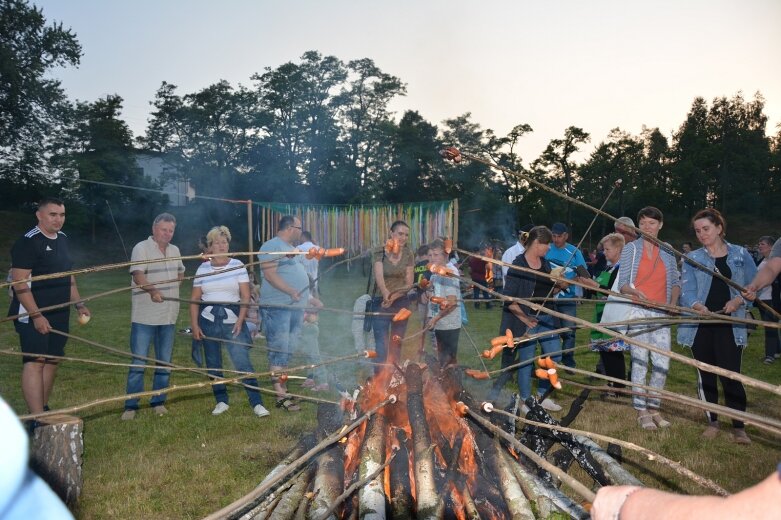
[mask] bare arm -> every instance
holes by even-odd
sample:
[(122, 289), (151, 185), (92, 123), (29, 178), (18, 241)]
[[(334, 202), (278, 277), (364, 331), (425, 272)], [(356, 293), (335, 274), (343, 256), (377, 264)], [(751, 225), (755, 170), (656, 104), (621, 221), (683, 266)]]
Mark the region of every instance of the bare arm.
[(261, 268), (264, 277), (273, 287), (282, 292), (289, 295), (294, 302), (298, 302), (300, 298), (298, 291), (288, 285), (277, 272), (277, 261), (265, 262), (261, 264)]
[(81, 297), (79, 293), (75, 276), (71, 276), (71, 280), (70, 301), (74, 301), (77, 302), (75, 306), (80, 316), (82, 315), (91, 316), (91, 312), (83, 302), (78, 302), (81, 299)]
[[(163, 299), (162, 294), (155, 285), (151, 285), (144, 272), (140, 270), (132, 271), (132, 278), (137, 287), (143, 290), (149, 294), (152, 301), (156, 303), (162, 303)], [(179, 276), (183, 276), (182, 272)]]
[[(204, 339), (199, 324), (198, 318), (200, 306), (198, 303), (190, 303), (190, 317), (193, 339), (198, 340)], [(191, 296), (191, 300), (196, 301), (200, 301), (202, 298), (202, 288), (193, 286)]]
[(40, 334), (46, 334), (50, 332), (51, 327), (48, 321), (39, 311), (31, 290), (27, 283), (31, 275), (31, 269), (27, 269), (11, 268), (11, 275), (14, 284), (12, 286), (21, 305), (26, 309), (35, 328)]
[(414, 279), (414, 266), (409, 266), (406, 268), (405, 275), (405, 286), (409, 286), (413, 285)]
[(238, 318), (232, 330), (232, 333), (234, 337), (238, 336), (241, 331), (248, 312), (248, 308), (246, 304), (249, 304), (250, 300), (250, 287), (249, 282), (239, 282), (240, 301), (241, 303)]
[(374, 273), (375, 283), (378, 289), (382, 295), (384, 300), (387, 300), (390, 293), (387, 288), (384, 281), (384, 275), (383, 264), (380, 260), (374, 263)]
[(765, 263), (748, 286), (746, 286), (746, 291), (743, 293), (746, 298), (753, 301), (756, 297), (756, 292), (772, 283), (775, 278), (781, 273), (781, 257), (770, 257)]

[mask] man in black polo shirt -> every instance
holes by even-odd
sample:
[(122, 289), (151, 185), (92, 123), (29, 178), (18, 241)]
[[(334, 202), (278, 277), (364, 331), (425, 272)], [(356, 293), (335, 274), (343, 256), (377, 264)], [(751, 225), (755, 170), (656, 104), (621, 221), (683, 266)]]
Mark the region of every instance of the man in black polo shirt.
[[(62, 201), (55, 198), (46, 198), (40, 201), (36, 215), (39, 224), (16, 241), (11, 251), (12, 264), (11, 271), (14, 292), (8, 316), (22, 315), (13, 321), (23, 351), (22, 391), (30, 413), (42, 413), (47, 404), (53, 386), (58, 360), (41, 357), (48, 355), (63, 356), (66, 337), (50, 332), (54, 330), (69, 332), (69, 306), (43, 311), (39, 309), (80, 300), (75, 278), (68, 276), (28, 282), (28, 278), (67, 271), (72, 268), (67, 237), (61, 230), (65, 220), (65, 209)], [(82, 303), (76, 303), (79, 315), (90, 316), (90, 310)]]

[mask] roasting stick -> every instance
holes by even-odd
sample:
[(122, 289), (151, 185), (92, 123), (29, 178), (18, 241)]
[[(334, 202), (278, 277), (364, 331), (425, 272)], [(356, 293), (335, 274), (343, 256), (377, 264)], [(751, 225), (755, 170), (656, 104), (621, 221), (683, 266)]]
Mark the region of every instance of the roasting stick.
[(477, 413), (473, 411), (461, 401), (456, 406), (462, 415), (468, 415), (471, 419), (479, 424), (495, 435), (501, 437), (516, 450), (522, 453), (530, 459), (541, 468), (554, 475), (573, 489), (579, 495), (589, 502), (593, 502), (597, 495), (580, 482), (569, 475), (559, 468), (538, 455), (535, 452), (524, 445), (513, 436), (495, 425)]
[(247, 494), (221, 509), (207, 516), (203, 520), (214, 520), (228, 518), (244, 511), (247, 507), (273, 489), (281, 481), (287, 478), (304, 465), (310, 463), (314, 456), (327, 447), (343, 438), (348, 434), (370, 418), (379, 410), (389, 404), (394, 404), (397, 400), (395, 395), (391, 394), (382, 401), (373, 407), (349, 425), (330, 435), (283, 469), (273, 478), (264, 482)]
[[(167, 257), (159, 259), (154, 259), (105, 264), (61, 272), (35, 276), (22, 281), (0, 283), (0, 289), (14, 284), (45, 280), (64, 277), (68, 276), (100, 272), (123, 268), (138, 265), (142, 265), (175, 261), (193, 260), (198, 259), (204, 261), (220, 257), (247, 256), (251, 257), (259, 254), (258, 250), (249, 252), (233, 252), (214, 254), (201, 254), (173, 257)], [(313, 253), (312, 248), (308, 251), (285, 251), (264, 252), (263, 255), (276, 255), (280, 256), (297, 255), (306, 255), (312, 258), (317, 258), (338, 256), (345, 253), (343, 248), (335, 248), (324, 250), (321, 248)], [(320, 257), (320, 251), (324, 252)]]
[(512, 418), (516, 421), (533, 426), (587, 437), (618, 445), (641, 453), (650, 461), (657, 461), (671, 468), (680, 474), (721, 496), (729, 496), (728, 492), (708, 478), (701, 476), (678, 463), (648, 449), (633, 443), (608, 436), (562, 426), (538, 422), (524, 418), (494, 407), (490, 402), (483, 402), (481, 407), (485, 413), (496, 413)]
[(742, 374), (688, 358), (675, 352), (660, 349), (652, 345), (615, 331), (597, 323), (592, 323), (575, 316), (569, 316), (524, 299), (508, 297), (479, 284), (474, 284), (490, 294), (495, 295), (506, 301), (515, 301), (527, 306), (534, 310), (540, 309), (544, 312), (557, 318), (564, 319), (586, 326), (615, 338), (620, 339), (637, 346), (660, 354), (690, 366), (697, 368), (738, 381), (752, 387), (761, 389), (777, 395), (781, 395), (781, 385), (773, 385)]
[(394, 447), (391, 454), (384, 463), (369, 474), (364, 478), (350, 485), (329, 507), (323, 514), (315, 518), (315, 520), (327, 520), (334, 511), (348, 498), (357, 490), (366, 485), (379, 475), (391, 463), (398, 453), (398, 447)]
[[(520, 178), (552, 194), (585, 208), (614, 222), (618, 219), (606, 212), (552, 188), (528, 175), (502, 166), (481, 157), (465, 152), (461, 152), (453, 146), (440, 151), (440, 155), (444, 158), (456, 162), (460, 162), (462, 157), (466, 158), (515, 177)], [(668, 244), (643, 232), (640, 228), (634, 227), (635, 232), (646, 240), (671, 253), (677, 258), (683, 258), (685, 262), (721, 280), (741, 293), (746, 292), (745, 288), (718, 272), (688, 257)], [(760, 306), (777, 318), (781, 320), (781, 314), (770, 306), (760, 301)]]

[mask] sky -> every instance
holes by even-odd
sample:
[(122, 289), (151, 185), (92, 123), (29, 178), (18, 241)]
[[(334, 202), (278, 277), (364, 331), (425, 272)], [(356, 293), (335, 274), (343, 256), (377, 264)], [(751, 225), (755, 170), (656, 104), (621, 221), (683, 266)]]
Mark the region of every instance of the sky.
[(657, 127), (668, 137), (681, 126), (694, 98), (732, 97), (741, 90), (748, 101), (759, 90), (765, 99), (768, 135), (778, 133), (781, 117), (781, 0), (646, 0), (450, 1), (244, 0), (33, 0), (49, 21), (58, 21), (75, 32), (84, 50), (80, 67), (55, 70), (69, 97), (89, 101), (115, 93), (125, 98), (123, 116), (136, 136), (144, 134), (153, 96), (163, 81), (177, 85), (181, 95), (197, 91), (222, 79), (250, 87), (252, 74), (298, 59), (309, 49), (347, 61), (370, 57), (381, 70), (403, 80), (408, 93), (391, 104), (397, 120), (405, 110), (416, 110), (433, 125), (470, 111), (473, 121), (504, 136), (517, 124), (530, 124), (534, 132), (522, 138), (518, 149), (526, 164), (537, 157), (551, 139), (562, 137), (567, 126), (578, 126), (593, 136), (590, 148), (604, 140), (613, 127), (638, 135), (644, 126)]

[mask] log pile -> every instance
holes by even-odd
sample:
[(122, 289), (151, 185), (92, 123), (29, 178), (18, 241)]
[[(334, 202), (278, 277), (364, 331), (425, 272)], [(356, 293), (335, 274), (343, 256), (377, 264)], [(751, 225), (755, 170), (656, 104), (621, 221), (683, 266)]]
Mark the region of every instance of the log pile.
[[(325, 447), (304, 464), (291, 463), (315, 443), (333, 435), (349, 422), (341, 408), (330, 405), (319, 405), (318, 426), (279, 467), (293, 465), (300, 468), (237, 514), (225, 517), (247, 519), (378, 519), (395, 518), (523, 519), (546, 518), (554, 512), (572, 518), (588, 518), (588, 505), (582, 497), (591, 494), (588, 488), (610, 483), (635, 482), (634, 478), (596, 444), (584, 438), (561, 432), (529, 427), (514, 432), (512, 421), (494, 419), (489, 415), (477, 418), (480, 408), (461, 387), (461, 372), (455, 367), (439, 373), (436, 362), (425, 366), (409, 362), (405, 367), (393, 367), (379, 372), (365, 385), (356, 404), (356, 410), (369, 410), (389, 394), (397, 397), (335, 443)], [(560, 479), (569, 476), (548, 464), (545, 458), (559, 460), (565, 468), (576, 462), (593, 481), (580, 486), (561, 485)], [(534, 399), (528, 399), (529, 419), (550, 424), (557, 424)], [(554, 445), (560, 445), (566, 456), (549, 456)], [(565, 419), (568, 425), (578, 411), (576, 407)], [(265, 481), (280, 472), (278, 467)]]

